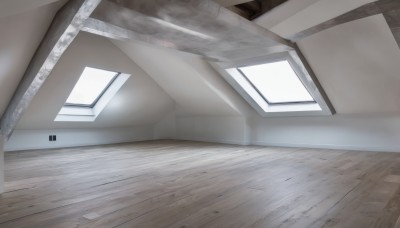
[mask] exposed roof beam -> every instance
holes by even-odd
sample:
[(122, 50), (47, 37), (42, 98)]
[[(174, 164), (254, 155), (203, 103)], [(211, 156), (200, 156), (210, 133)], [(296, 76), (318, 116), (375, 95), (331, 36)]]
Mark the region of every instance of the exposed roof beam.
[(7, 138), (9, 138), (23, 114), (30, 104), (36, 94), (45, 81), (64, 52), (78, 34), (83, 24), (99, 4), (101, 0), (70, 0), (56, 15), (50, 27), (32, 59), (20, 83), (3, 116), (0, 123), (1, 133)]
[[(136, 33), (130, 30), (119, 27), (94, 18), (90, 18), (85, 22), (85, 26), (81, 30), (87, 32), (94, 34), (112, 39), (124, 41), (138, 40), (154, 44), (158, 46), (162, 46), (167, 47), (164, 41), (157, 38)], [(276, 45), (278, 46), (268, 47), (262, 48), (262, 53), (265, 55), (293, 50), (293, 48), (283, 45)], [(233, 50), (224, 52), (226, 56), (230, 56), (234, 59), (239, 58), (252, 57), (253, 55), (252, 50), (248, 50), (248, 53), (240, 53), (233, 49)], [(203, 56), (211, 60), (216, 60), (207, 56)]]
[(394, 36), (396, 40), (399, 47), (400, 49), (400, 7), (397, 7), (399, 8), (386, 12), (383, 14)]
[(163, 1), (151, 0), (141, 1), (119, 0), (103, 1), (95, 11), (82, 30), (114, 38), (134, 39), (155, 45), (171, 48), (204, 56), (210, 59), (223, 61), (255, 56), (263, 55), (274, 50), (293, 50), (293, 43), (233, 13), (210, 0), (196, 1), (198, 0), (186, 1), (177, 0)]
[(396, 10), (400, 9), (400, 0), (380, 0), (378, 1), (366, 4), (347, 13), (341, 15), (325, 22), (319, 24), (310, 28), (297, 33), (288, 38), (294, 42), (295, 42), (317, 33), (348, 22), (379, 14), (383, 14), (388, 22), (391, 22), (387, 20), (392, 20), (399, 15)]
[(5, 188), (4, 183), (4, 173), (5, 169), (4, 168), (4, 139), (2, 135), (0, 133), (0, 194), (4, 193)]
[(315, 94), (319, 94), (313, 98), (316, 100), (322, 109), (328, 112), (333, 115), (337, 113), (334, 107), (319, 81), (312, 68), (309, 64), (307, 60), (300, 49), (296, 43), (295, 47), (295, 50), (289, 53), (298, 66), (300, 66), (301, 70), (306, 77), (314, 84), (315, 88), (313, 89)]
[(230, 6), (232, 6), (244, 3), (254, 1), (252, 0), (215, 0), (216, 2), (225, 7)]

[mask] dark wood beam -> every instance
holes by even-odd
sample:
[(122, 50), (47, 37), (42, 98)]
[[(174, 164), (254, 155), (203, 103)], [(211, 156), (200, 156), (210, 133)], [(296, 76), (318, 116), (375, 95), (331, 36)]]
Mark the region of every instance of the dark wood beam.
[(10, 137), (18, 122), (30, 104), (36, 94), (44, 83), (58, 61), (62, 55), (78, 34), (84, 23), (101, 1), (102, 0), (70, 0), (56, 15), (50, 27), (32, 59), (25, 73), (2, 118), (0, 124), (1, 132), (6, 138)]

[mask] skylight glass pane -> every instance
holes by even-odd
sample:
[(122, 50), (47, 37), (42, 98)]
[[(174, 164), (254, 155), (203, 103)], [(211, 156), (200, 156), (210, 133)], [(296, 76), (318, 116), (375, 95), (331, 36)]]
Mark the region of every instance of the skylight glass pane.
[(116, 76), (118, 73), (87, 67), (86, 67), (83, 72), (80, 78), (75, 86), (72, 91), (66, 102), (67, 105), (72, 105), (89, 106), (93, 105), (102, 94), (107, 88)]
[(311, 102), (315, 101), (302, 83), (290, 65), (288, 61), (281, 61), (277, 62), (258, 65), (238, 68), (256, 88), (267, 101), (269, 104), (280, 103), (307, 102)]

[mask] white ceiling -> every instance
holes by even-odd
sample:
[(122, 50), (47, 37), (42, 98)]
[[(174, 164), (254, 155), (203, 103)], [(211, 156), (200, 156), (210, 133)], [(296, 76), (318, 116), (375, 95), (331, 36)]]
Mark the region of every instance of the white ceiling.
[(283, 37), (288, 37), (304, 30), (341, 15), (365, 4), (376, 1), (377, 0), (310, 0), (291, 0), (274, 9), (270, 12), (262, 16), (256, 20), (256, 23), (274, 32)]
[(0, 18), (23, 13), (26, 13), (27, 11), (34, 10), (40, 7), (51, 4), (51, 3), (58, 2), (59, 6), (63, 5), (67, 0), (15, 0), (1, 0), (0, 3)]
[[(18, 126), (19, 129), (99, 127), (112, 127), (138, 125), (157, 122), (164, 114), (176, 108), (178, 115), (249, 115), (255, 113), (251, 108), (201, 57), (172, 50), (157, 48), (134, 42), (111, 41), (96, 36), (83, 33), (76, 39), (57, 65)], [(311, 36), (299, 42), (300, 47), (309, 61), (317, 76), (339, 114), (360, 114), (369, 113), (400, 114), (400, 63), (400, 51), (382, 15), (377, 15), (341, 25)], [(7, 32), (2, 33), (0, 42), (0, 113), (2, 113), (14, 91), (29, 61), (45, 32), (54, 14), (61, 3), (56, 3), (29, 10), (17, 15), (0, 17), (0, 29)], [(110, 70), (132, 72), (132, 77), (107, 107), (95, 123), (77, 124), (54, 123), (53, 120), (76, 82), (82, 69), (87, 65)], [(280, 35), (289, 36), (374, 0), (290, 0), (257, 20), (258, 24), (271, 29)]]
[(400, 52), (396, 42), (385, 20), (382, 15), (376, 15), (335, 27), (312, 36), (300, 42), (300, 46), (326, 91), (338, 113), (400, 113)]
[(179, 115), (236, 115), (243, 114), (243, 101), (201, 57), (194, 55), (172, 50), (148, 46), (137, 42), (113, 42), (146, 72), (173, 98), (177, 105), (177, 110)]
[[(43, 37), (55, 14), (60, 6), (58, 3), (54, 3), (38, 8), (34, 8), (22, 14), (19, 14), (6, 17), (0, 17), (0, 29), (1, 33), (0, 37), (0, 117), (4, 111), (27, 67), (35, 51)], [(8, 0), (4, 1), (1, 1), (0, 6), (1, 11), (6, 11), (7, 8), (3, 8), (4, 5), (14, 3), (19, 1)]]

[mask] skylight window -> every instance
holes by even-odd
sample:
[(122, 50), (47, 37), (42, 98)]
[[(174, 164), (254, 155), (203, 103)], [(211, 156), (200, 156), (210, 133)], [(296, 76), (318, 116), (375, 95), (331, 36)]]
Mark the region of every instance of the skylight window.
[(301, 103), (315, 103), (315, 101), (298, 77), (291, 66), (289, 62), (285, 60), (286, 61), (281, 61), (257, 65), (242, 67), (238, 68), (238, 70), (249, 82), (266, 101), (270, 105), (278, 104)]
[(77, 83), (73, 89), (66, 102), (64, 106), (74, 106), (89, 107), (93, 107), (105, 92), (107, 89), (113, 82), (118, 77), (119, 73), (87, 67), (86, 67)]
[(299, 50), (291, 50), (286, 52), (270, 54), (265, 56), (247, 58), (231, 61), (209, 62), (233, 88), (263, 117), (284, 116), (333, 115), (334, 109), (319, 82), (317, 78), (305, 59), (301, 54)]
[(83, 72), (68, 98), (55, 118), (54, 121), (61, 122), (94, 122), (96, 119), (121, 88), (131, 75), (129, 74), (109, 71), (86, 67)]

